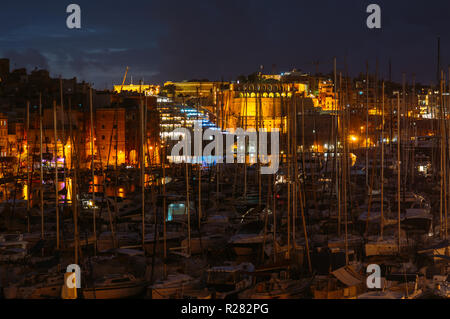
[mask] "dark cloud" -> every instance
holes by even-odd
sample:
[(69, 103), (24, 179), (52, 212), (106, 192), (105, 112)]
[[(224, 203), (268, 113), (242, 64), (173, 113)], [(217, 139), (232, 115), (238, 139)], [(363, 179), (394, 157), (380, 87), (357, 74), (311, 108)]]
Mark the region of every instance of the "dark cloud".
[(11, 65), (15, 68), (20, 68), (24, 67), (32, 70), (36, 68), (49, 69), (48, 59), (43, 55), (36, 49), (27, 49), (22, 51), (13, 50), (9, 50), (5, 52), (5, 56), (11, 59)]
[[(315, 71), (315, 62), (319, 61), (319, 71), (328, 72), (332, 69), (332, 57), (337, 56), (339, 69), (353, 74), (365, 69), (366, 60), (374, 72), (376, 59), (379, 63), (380, 74), (386, 76), (388, 61), (392, 61), (394, 79), (400, 80), (401, 73), (416, 74), (418, 79), (425, 82), (433, 80), (436, 72), (436, 37), (441, 34), (442, 66), (450, 63), (447, 54), (450, 50), (450, 31), (446, 25), (450, 15), (450, 1), (432, 1), (426, 4), (419, 0), (375, 1), (345, 0), (302, 1), (294, 0), (240, 0), (216, 1), (206, 0), (176, 1), (159, 1), (137, 0), (122, 2), (77, 0), (82, 10), (82, 30), (68, 30), (65, 26), (65, 8), (70, 2), (30, 1), (5, 4), (0, 13), (0, 54), (11, 57), (19, 65), (48, 67), (52, 73), (70, 77), (75, 76), (102, 86), (121, 80), (126, 66), (130, 67), (130, 73), (137, 82), (140, 78), (155, 82), (196, 78), (233, 79), (238, 75), (255, 72), (262, 64), (269, 73), (275, 64), (278, 72), (296, 67), (308, 71)], [(374, 2), (382, 7), (382, 30), (370, 30), (365, 27), (367, 5)]]

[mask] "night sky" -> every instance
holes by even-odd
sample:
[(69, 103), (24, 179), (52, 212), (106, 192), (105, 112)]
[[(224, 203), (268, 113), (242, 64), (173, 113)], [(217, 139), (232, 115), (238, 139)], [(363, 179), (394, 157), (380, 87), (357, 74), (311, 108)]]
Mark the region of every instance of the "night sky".
[[(168, 80), (180, 81), (193, 79), (234, 80), (241, 74), (254, 73), (262, 64), (266, 73), (287, 71), (294, 68), (309, 72), (315, 72), (314, 61), (319, 61), (319, 71), (326, 73), (332, 71), (332, 57), (337, 56), (339, 69), (345, 72), (345, 60), (352, 75), (365, 70), (365, 60), (369, 61), (371, 71), (375, 71), (375, 62), (378, 57), (381, 76), (388, 77), (388, 60), (392, 59), (392, 75), (394, 80), (400, 80), (403, 71), (409, 79), (415, 73), (418, 81), (428, 84), (436, 78), (437, 35), (441, 36), (442, 66), (446, 68), (450, 65), (450, 0), (408, 1), (399, 0), (391, 1), (332, 0), (328, 1), (250, 0), (159, 1), (139, 0), (113, 1), (58, 0), (54, 1), (2, 1), (0, 12), (0, 56), (11, 58), (11, 68), (27, 67), (30, 71), (36, 67), (49, 69), (52, 76), (74, 77), (93, 83), (96, 88), (102, 89), (121, 82), (126, 66), (130, 67), (127, 83), (132, 75), (134, 84), (141, 79), (148, 83), (162, 83)], [(378, 3), (382, 9), (382, 30), (369, 30), (366, 26), (366, 6), (371, 3)], [(81, 6), (82, 30), (71, 30), (66, 27), (66, 6), (74, 2)]]

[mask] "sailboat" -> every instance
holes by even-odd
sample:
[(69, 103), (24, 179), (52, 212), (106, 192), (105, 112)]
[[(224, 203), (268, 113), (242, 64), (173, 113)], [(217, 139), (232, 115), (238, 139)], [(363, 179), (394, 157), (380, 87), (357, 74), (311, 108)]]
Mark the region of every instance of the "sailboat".
[(109, 274), (95, 281), (93, 287), (82, 289), (83, 299), (120, 299), (134, 297), (138, 296), (144, 292), (148, 284), (144, 279), (137, 279), (133, 274)]

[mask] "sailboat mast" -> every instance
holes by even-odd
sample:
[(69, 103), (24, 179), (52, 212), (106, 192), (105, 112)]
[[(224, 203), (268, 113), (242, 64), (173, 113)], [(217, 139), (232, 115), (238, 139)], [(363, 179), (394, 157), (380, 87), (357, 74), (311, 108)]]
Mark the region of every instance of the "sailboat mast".
[(294, 103), (294, 113), (293, 122), (294, 120), (293, 127), (294, 127), (293, 138), (294, 146), (293, 144), (294, 162), (294, 182), (293, 187), (294, 185), (293, 194), (293, 212), (292, 221), (293, 237), (292, 235), (293, 241), (293, 246), (295, 250), (296, 244), (296, 229), (297, 207), (297, 203), (298, 199), (296, 195), (298, 187), (298, 173), (297, 140), (297, 113), (298, 115), (297, 108), (297, 101), (295, 98)]
[(369, 186), (368, 173), (369, 160), (368, 155), (368, 132), (369, 112), (369, 66), (367, 61), (366, 63), (366, 133), (365, 148), (366, 176), (366, 186)]
[[(333, 115), (335, 120), (334, 130), (334, 134), (335, 140), (334, 138), (335, 152), (335, 174), (336, 186), (335, 184), (336, 190), (337, 203), (338, 215), (338, 236), (341, 237), (341, 203), (340, 180), (340, 174), (339, 176), (340, 168), (338, 154), (339, 129), (339, 114), (338, 105), (336, 102), (333, 107), (334, 111), (335, 111)], [(336, 70), (336, 58), (334, 58), (334, 62), (335, 84), (334, 82), (335, 91), (336, 93), (337, 80), (336, 75), (337, 77)], [(339, 89), (342, 96), (341, 88), (341, 84)], [(340, 81), (342, 80), (340, 75)]]
[[(166, 177), (165, 165), (166, 153), (166, 149), (165, 144), (162, 144), (162, 151), (163, 155), (161, 158), (162, 169), (163, 177), (163, 226), (163, 239), (164, 257), (164, 261), (166, 261), (167, 255), (167, 242), (166, 223), (167, 216), (166, 203), (166, 185), (165, 185), (167, 180)], [(164, 278), (166, 275), (166, 262), (164, 262)]]
[(401, 205), (400, 201), (401, 189), (401, 161), (400, 157), (401, 133), (400, 112), (401, 112), (400, 107), (400, 93), (398, 93), (397, 96), (397, 125), (398, 129), (397, 138), (397, 194), (398, 224), (398, 249), (400, 253), (400, 230), (401, 232), (400, 223)]
[[(63, 182), (65, 190), (64, 201), (64, 205), (63, 207), (65, 208), (67, 203), (68, 191), (67, 181), (66, 177), (66, 155), (65, 151), (66, 139), (65, 135), (64, 106), (63, 91), (62, 80), (60, 77), (60, 95), (61, 117), (61, 126), (62, 134), (61, 138), (62, 144), (63, 166)], [(63, 210), (64, 213), (64, 208)]]
[(298, 195), (300, 198), (300, 205), (302, 221), (304, 235), (305, 241), (305, 245), (309, 272), (312, 273), (312, 266), (310, 254), (308, 237), (307, 233), (306, 220), (304, 210), (304, 206), (303, 202), (304, 200), (302, 194), (302, 187), (301, 181), (299, 184)]
[[(145, 138), (144, 115), (145, 117), (144, 110), (144, 104), (142, 99), (140, 104), (141, 134), (141, 189), (141, 206), (142, 204), (141, 213), (141, 221), (142, 243), (142, 248), (145, 255)], [(154, 245), (156, 245), (156, 236), (154, 239)], [(155, 222), (155, 228), (156, 226), (156, 220)]]
[(91, 163), (92, 185), (92, 199), (93, 203), (92, 204), (93, 222), (94, 244), (94, 253), (96, 256), (97, 250), (97, 244), (96, 221), (96, 210), (95, 187), (95, 178), (94, 155), (94, 126), (93, 109), (92, 92), (92, 88), (91, 86), (89, 93), (90, 116), (90, 140), (91, 148), (90, 146), (91, 154)]
[(381, 148), (381, 206), (380, 233), (380, 237), (383, 238), (384, 208), (384, 136), (385, 116), (384, 109), (385, 105), (385, 101), (384, 98), (385, 94), (384, 89), (385, 91), (385, 84), (383, 80), (382, 87), (382, 122), (381, 143), (382, 141)]
[[(447, 116), (444, 117), (445, 138), (446, 155), (446, 157), (448, 153), (448, 159), (450, 156), (450, 149), (448, 146), (448, 134), (450, 127), (448, 130), (447, 127)], [(444, 221), (445, 221), (445, 238), (447, 241), (448, 237), (448, 206), (446, 206)], [(450, 200), (450, 183), (448, 183), (450, 180), (450, 175), (446, 175), (448, 185), (447, 186), (446, 190), (448, 193), (449, 198), (447, 200), (447, 204)], [(449, 111), (450, 104), (447, 104), (447, 113), (448, 115)], [(447, 160), (444, 162), (446, 166), (446, 170), (448, 169), (448, 165)], [(449, 68), (449, 78), (450, 76), (450, 66)], [(449, 91), (450, 89), (450, 79), (449, 81)]]
[(440, 122), (441, 130), (441, 180), (443, 207), (442, 221), (444, 229), (443, 235), (446, 240), (447, 238), (447, 232), (448, 234), (447, 223), (448, 204), (447, 197), (447, 182), (448, 184), (447, 175), (447, 155), (446, 150), (447, 144), (446, 115), (444, 107), (443, 91), (444, 89), (444, 76), (443, 71), (441, 71), (440, 92), (440, 102), (441, 124)]
[(56, 221), (56, 247), (58, 251), (60, 248), (60, 229), (59, 210), (59, 206), (58, 185), (58, 170), (57, 149), (57, 127), (56, 106), (56, 101), (54, 101), (53, 104), (53, 111), (54, 133), (54, 149), (55, 171), (55, 189)]
[[(342, 115), (341, 114), (342, 128), (342, 140), (344, 149), (344, 153), (343, 160), (346, 161), (342, 163), (342, 169), (343, 177), (342, 175), (343, 185), (343, 192), (344, 214), (344, 219), (345, 227), (344, 225), (345, 237), (345, 251), (346, 265), (350, 264), (349, 263), (348, 244), (348, 221), (347, 208), (348, 210), (347, 203), (347, 180), (348, 158), (348, 147), (346, 119), (346, 109), (344, 106), (348, 100), (348, 74), (345, 80), (346, 89), (345, 93), (345, 101), (343, 96), (344, 103), (341, 104), (340, 107)], [(342, 86), (342, 74), (340, 74), (340, 86)], [(340, 88), (340, 89), (342, 93), (342, 88)]]
[(41, 224), (41, 239), (44, 239), (44, 216), (43, 193), (44, 189), (43, 184), (43, 145), (42, 141), (43, 137), (43, 129), (42, 124), (43, 126), (42, 115), (42, 95), (40, 92), (39, 103), (39, 110), (40, 132), (40, 189), (40, 202)]
[(440, 86), (440, 90), (439, 101), (440, 99), (439, 108), (439, 116), (438, 120), (440, 133), (440, 185), (440, 221), (440, 237), (442, 238), (444, 232), (443, 225), (443, 214), (444, 206), (443, 208), (444, 194), (444, 155), (444, 151), (443, 126), (442, 122), (443, 114), (442, 116), (443, 109), (441, 105), (442, 105), (442, 79), (439, 80)]
[[(202, 214), (202, 199), (201, 195), (202, 191), (202, 157), (198, 155), (198, 208), (198, 213), (197, 211), (198, 219), (198, 224), (199, 234), (200, 232)], [(200, 106), (200, 101), (198, 89), (199, 89), (197, 86), (197, 120), (200, 126), (199, 131), (200, 134), (202, 134), (202, 130), (199, 118)]]
[(30, 150), (29, 140), (30, 138), (29, 130), (30, 124), (30, 103), (31, 102), (27, 101), (27, 106), (26, 133), (26, 153), (27, 159), (26, 157), (27, 169), (27, 232), (30, 233), (30, 207), (31, 197), (30, 199), (31, 189), (30, 168), (30, 156), (29, 158)]
[(288, 170), (287, 174), (288, 184), (287, 213), (287, 245), (288, 249), (287, 254), (287, 259), (290, 260), (291, 240), (291, 222), (290, 218), (291, 208), (291, 194), (292, 190), (291, 171), (291, 118), (292, 108), (288, 104), (287, 111), (287, 145), (288, 143), (287, 152), (287, 156)]
[(188, 168), (187, 155), (185, 158), (185, 168), (186, 188), (186, 206), (188, 229), (188, 255), (190, 255), (191, 251), (191, 231), (190, 226), (191, 228), (190, 219), (190, 209), (189, 190), (189, 175)]

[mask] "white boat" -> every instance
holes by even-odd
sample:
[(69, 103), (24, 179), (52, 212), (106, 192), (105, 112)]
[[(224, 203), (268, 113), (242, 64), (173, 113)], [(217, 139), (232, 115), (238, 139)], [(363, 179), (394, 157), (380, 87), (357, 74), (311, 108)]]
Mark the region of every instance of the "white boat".
[(258, 283), (255, 287), (248, 289), (244, 291), (239, 294), (239, 299), (287, 299), (302, 298), (305, 291), (311, 283), (311, 279), (296, 280), (288, 279), (271, 278), (270, 280)]
[[(191, 237), (190, 240), (191, 245), (190, 250), (191, 255), (200, 254), (205, 251), (213, 250), (215, 248), (223, 247), (226, 245), (226, 241), (225, 236), (219, 233), (219, 234), (208, 235), (200, 237)], [(181, 243), (181, 247), (184, 247), (183, 252), (187, 254), (188, 252), (188, 248), (189, 242), (188, 238), (184, 238)]]
[[(264, 239), (264, 234), (237, 234), (230, 238), (229, 243), (233, 248), (233, 249), (238, 256), (246, 255), (250, 255), (254, 253), (263, 243)], [(269, 241), (269, 236), (266, 235), (266, 240)]]
[(367, 292), (358, 296), (357, 299), (403, 299), (403, 294), (399, 292), (385, 291), (370, 291), (372, 292)]
[(151, 296), (153, 300), (154, 299), (162, 299), (181, 298), (186, 290), (192, 289), (199, 281), (194, 279), (190, 276), (183, 274), (172, 274), (167, 276), (167, 279), (163, 280), (156, 281), (153, 285), (148, 287), (147, 294)]
[(252, 285), (253, 278), (252, 274), (255, 268), (252, 263), (242, 263), (239, 265), (231, 265), (212, 267), (207, 272), (207, 285), (210, 290), (214, 291), (217, 299), (224, 299), (229, 296), (236, 295), (240, 292), (248, 288)]
[(237, 234), (236, 234), (229, 239), (228, 243), (233, 249), (238, 256), (247, 255), (251, 255), (259, 251), (258, 250), (264, 242), (264, 236), (267, 243), (271, 242), (272, 236), (268, 230), (265, 237), (264, 234), (264, 229), (262, 229), (264, 223), (260, 221), (255, 222), (251, 222), (247, 224), (242, 225)]
[(448, 252), (450, 251), (450, 243), (448, 240), (444, 240), (417, 252), (418, 254), (422, 254), (427, 255), (431, 257), (436, 261), (440, 260), (442, 255), (443, 256), (448, 256)]
[(360, 294), (364, 292), (366, 288), (364, 276), (353, 266), (344, 266), (332, 272), (326, 276), (319, 275), (315, 277), (311, 285), (311, 290), (314, 299), (353, 299)]
[[(358, 222), (363, 223), (375, 223), (379, 224), (381, 219), (381, 204), (382, 206), (381, 200), (374, 200), (370, 206), (370, 216), (369, 213), (368, 206), (367, 204), (360, 207), (365, 209), (362, 214), (358, 218)], [(384, 201), (383, 212), (383, 225), (389, 225), (397, 223), (397, 217), (392, 214), (389, 203), (386, 201)]]
[(14, 234), (10, 235), (4, 234), (0, 236), (0, 262), (13, 262), (21, 260), (27, 255), (28, 249), (28, 242), (23, 240), (23, 235), (19, 234), (19, 235)]
[(419, 228), (425, 231), (429, 230), (432, 224), (433, 219), (433, 215), (431, 214), (430, 209), (424, 208), (410, 208), (406, 210), (405, 215), (402, 224), (407, 226), (411, 228)]
[(85, 288), (82, 290), (84, 299), (120, 299), (134, 297), (142, 294), (145, 290), (147, 283), (145, 280), (136, 279), (133, 275), (129, 274), (116, 274), (114, 275), (107, 275), (95, 282), (94, 287), (90, 288)]
[[(119, 246), (131, 246), (139, 241), (139, 237), (137, 233), (129, 232), (115, 232), (115, 238)], [(107, 251), (114, 248), (113, 238), (111, 232), (103, 232), (98, 236), (97, 243), (97, 248), (99, 252)]]
[[(376, 237), (370, 237), (368, 241), (365, 245), (365, 253), (367, 257), (372, 256), (388, 256), (397, 255), (399, 252), (398, 239), (394, 237), (386, 237), (382, 238)], [(407, 239), (401, 236), (400, 243), (400, 251), (404, 250), (408, 245)]]
[(347, 241), (347, 247), (359, 247), (363, 242), (363, 238), (360, 236), (355, 235), (351, 234), (348, 234), (347, 239), (343, 236), (337, 237), (335, 237), (328, 239), (328, 246), (330, 249), (333, 248), (341, 248), (345, 249), (345, 245)]
[(381, 278), (382, 284), (381, 290), (376, 290), (364, 293), (358, 296), (357, 299), (415, 299), (421, 296), (423, 292), (419, 287), (419, 283), (418, 274), (397, 273), (399, 274), (391, 274)]
[(25, 278), (22, 282), (16, 283), (3, 288), (3, 294), (6, 299), (55, 299), (60, 297), (61, 293), (61, 288), (64, 282), (64, 276), (59, 272), (54, 273), (49, 273), (34, 275), (30, 277)]

